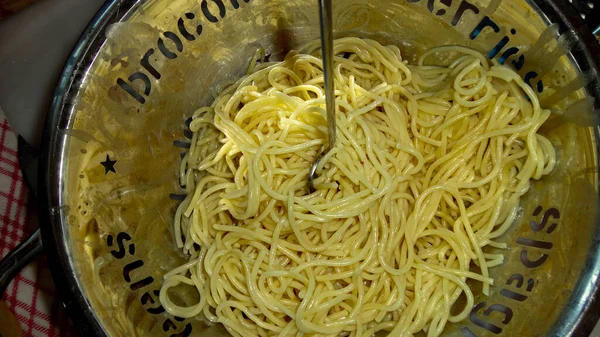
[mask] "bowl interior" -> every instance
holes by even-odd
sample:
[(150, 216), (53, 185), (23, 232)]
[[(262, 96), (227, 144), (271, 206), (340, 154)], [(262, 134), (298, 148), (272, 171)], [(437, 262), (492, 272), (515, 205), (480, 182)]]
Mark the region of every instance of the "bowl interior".
[[(188, 145), (186, 121), (198, 107), (210, 104), (219, 91), (242, 76), (254, 52), (260, 47), (275, 61), (300, 44), (318, 38), (318, 13), (315, 1), (251, 0), (150, 0), (113, 3), (109, 11), (112, 22), (103, 24), (77, 75), (79, 86), (68, 94), (56, 133), (56, 176), (59, 182), (59, 194), (53, 206), (58, 207), (73, 268), (87, 303), (108, 336), (229, 336), (221, 326), (208, 324), (199, 318), (181, 320), (164, 312), (157, 298), (163, 274), (187, 261), (174, 244), (171, 229), (175, 210), (184, 192), (177, 180), (180, 157)], [(530, 4), (520, 1), (424, 1), (382, 0), (375, 2), (351, 0), (333, 3), (335, 35), (367, 37), (402, 48), (403, 58), (411, 62), (430, 47), (453, 44), (466, 45), (499, 60), (518, 70), (540, 93), (541, 105), (556, 112), (541, 130), (557, 148), (560, 163), (551, 175), (533, 183), (530, 191), (522, 198), (518, 217), (511, 229), (500, 239), (510, 247), (502, 252), (506, 262), (490, 271), (495, 281), (489, 297), (479, 295), (469, 320), (447, 326), (444, 336), (539, 336), (548, 334), (563, 313), (584, 266), (597, 226), (597, 162), (594, 99), (583, 87), (595, 78), (573, 58), (570, 50), (577, 45), (568, 31), (561, 35), (557, 25), (550, 25)]]

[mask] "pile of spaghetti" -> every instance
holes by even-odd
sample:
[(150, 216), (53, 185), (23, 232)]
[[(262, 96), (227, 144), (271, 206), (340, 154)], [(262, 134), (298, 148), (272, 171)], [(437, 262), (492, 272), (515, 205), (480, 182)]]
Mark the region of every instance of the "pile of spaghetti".
[[(516, 216), (519, 199), (529, 188), (531, 181), (551, 172), (555, 164), (555, 151), (550, 141), (536, 132), (551, 113), (541, 108), (535, 93), (515, 72), (466, 47), (446, 46), (428, 51), (413, 67), (402, 60), (399, 48), (356, 37), (335, 40), (335, 95), (338, 137), (335, 147), (320, 162), (316, 193), (308, 192), (307, 173), (327, 140), (323, 71), (318, 40), (286, 55), (284, 62), (257, 63), (255, 58), (247, 75), (219, 95), (211, 106), (197, 110), (189, 127), (194, 132), (191, 147), (181, 164), (181, 179), (189, 194), (176, 211), (174, 232), (177, 244), (189, 258), (189, 262), (167, 274), (159, 297), (167, 312), (182, 317), (201, 315), (209, 321), (222, 323), (233, 336), (371, 336), (380, 331), (390, 331), (389, 336), (409, 336), (422, 330), (429, 336), (439, 336), (447, 323), (465, 319), (475, 301), (467, 279), (481, 282), (486, 295), (492, 282), (487, 270), (503, 262), (503, 255), (483, 252), (483, 247), (506, 247), (496, 239), (508, 230)], [(199, 296), (182, 299), (173, 288), (183, 284), (197, 289)], [(432, 58), (451, 60), (430, 65)], [(462, 297), (460, 307), (452, 307)]]

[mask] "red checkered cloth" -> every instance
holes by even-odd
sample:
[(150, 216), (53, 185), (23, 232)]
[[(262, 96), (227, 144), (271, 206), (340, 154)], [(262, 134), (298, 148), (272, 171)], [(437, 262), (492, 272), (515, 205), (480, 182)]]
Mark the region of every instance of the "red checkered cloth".
[[(23, 330), (23, 337), (36, 336), (59, 336), (72, 335), (72, 330), (61, 303), (57, 298), (53, 282), (44, 258), (40, 257), (21, 271), (14, 279), (8, 287), (2, 299), (15, 315)], [(23, 240), (36, 229), (37, 224), (33, 224), (33, 228), (29, 228), (27, 220), (31, 218), (28, 214), (27, 200), (28, 196), (17, 158), (17, 139), (0, 108), (0, 249), (1, 257), (5, 256)], [(34, 210), (32, 206), (30, 212)]]

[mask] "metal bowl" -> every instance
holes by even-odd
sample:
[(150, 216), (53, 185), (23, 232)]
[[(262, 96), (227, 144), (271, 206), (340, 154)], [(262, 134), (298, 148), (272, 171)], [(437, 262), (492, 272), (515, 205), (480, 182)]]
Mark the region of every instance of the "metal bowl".
[[(157, 293), (165, 273), (186, 260), (175, 247), (171, 232), (174, 211), (183, 191), (176, 180), (180, 153), (188, 146), (186, 121), (197, 107), (210, 103), (221, 88), (240, 77), (256, 49), (261, 47), (275, 60), (300, 44), (318, 37), (317, 2), (305, 0), (111, 0), (103, 7), (86, 30), (67, 63), (54, 96), (45, 131), (40, 172), (43, 193), (39, 194), (48, 220), (42, 224), (43, 238), (60, 294), (84, 336), (228, 336), (224, 328), (194, 318), (184, 320), (168, 315), (159, 304)], [(489, 297), (479, 296), (468, 320), (447, 326), (444, 336), (583, 336), (591, 331), (600, 315), (598, 301), (600, 266), (598, 210), (598, 126), (596, 109), (600, 93), (598, 56), (600, 48), (584, 21), (570, 4), (557, 1), (385, 0), (373, 2), (351, 0), (334, 2), (334, 29), (336, 36), (360, 36), (398, 45), (409, 62), (431, 46), (454, 44), (468, 45), (515, 68), (540, 94), (542, 105), (557, 112), (542, 128), (557, 146), (560, 163), (552, 174), (532, 184), (530, 192), (522, 199), (519, 219), (501, 240), (509, 244), (504, 264), (491, 270), (496, 282)], [(579, 7), (592, 19), (590, 7)]]

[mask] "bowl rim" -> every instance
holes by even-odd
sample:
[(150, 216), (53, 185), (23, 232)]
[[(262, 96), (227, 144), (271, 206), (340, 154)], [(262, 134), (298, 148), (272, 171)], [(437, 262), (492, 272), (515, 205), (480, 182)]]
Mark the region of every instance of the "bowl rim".
[[(67, 125), (80, 87), (91, 64), (106, 40), (106, 29), (113, 23), (120, 22), (137, 5), (146, 1), (142, 0), (107, 0), (85, 29), (66, 62), (55, 89), (47, 115), (42, 137), (40, 164), (38, 175), (40, 183), (39, 194), (40, 227), (48, 262), (58, 293), (74, 324), (83, 335), (108, 337), (90, 303), (78, 278), (63, 222), (66, 209), (61, 205), (62, 169), (66, 149), (65, 136), (58, 131)], [(551, 329), (549, 336), (571, 337), (588, 336), (597, 324), (600, 317), (600, 221), (596, 226), (596, 230), (582, 271), (565, 308)], [(539, 0), (526, 0), (531, 7), (538, 9), (538, 14), (549, 23), (558, 23), (560, 32), (568, 30), (575, 34), (577, 47), (570, 51), (579, 66), (600, 73), (600, 45), (573, 7), (565, 1)], [(587, 92), (596, 99), (594, 108), (599, 109), (600, 97), (600, 80), (598, 76), (586, 86)], [(594, 127), (594, 137), (600, 139), (600, 127)], [(600, 154), (600, 144), (596, 141), (596, 152)]]

